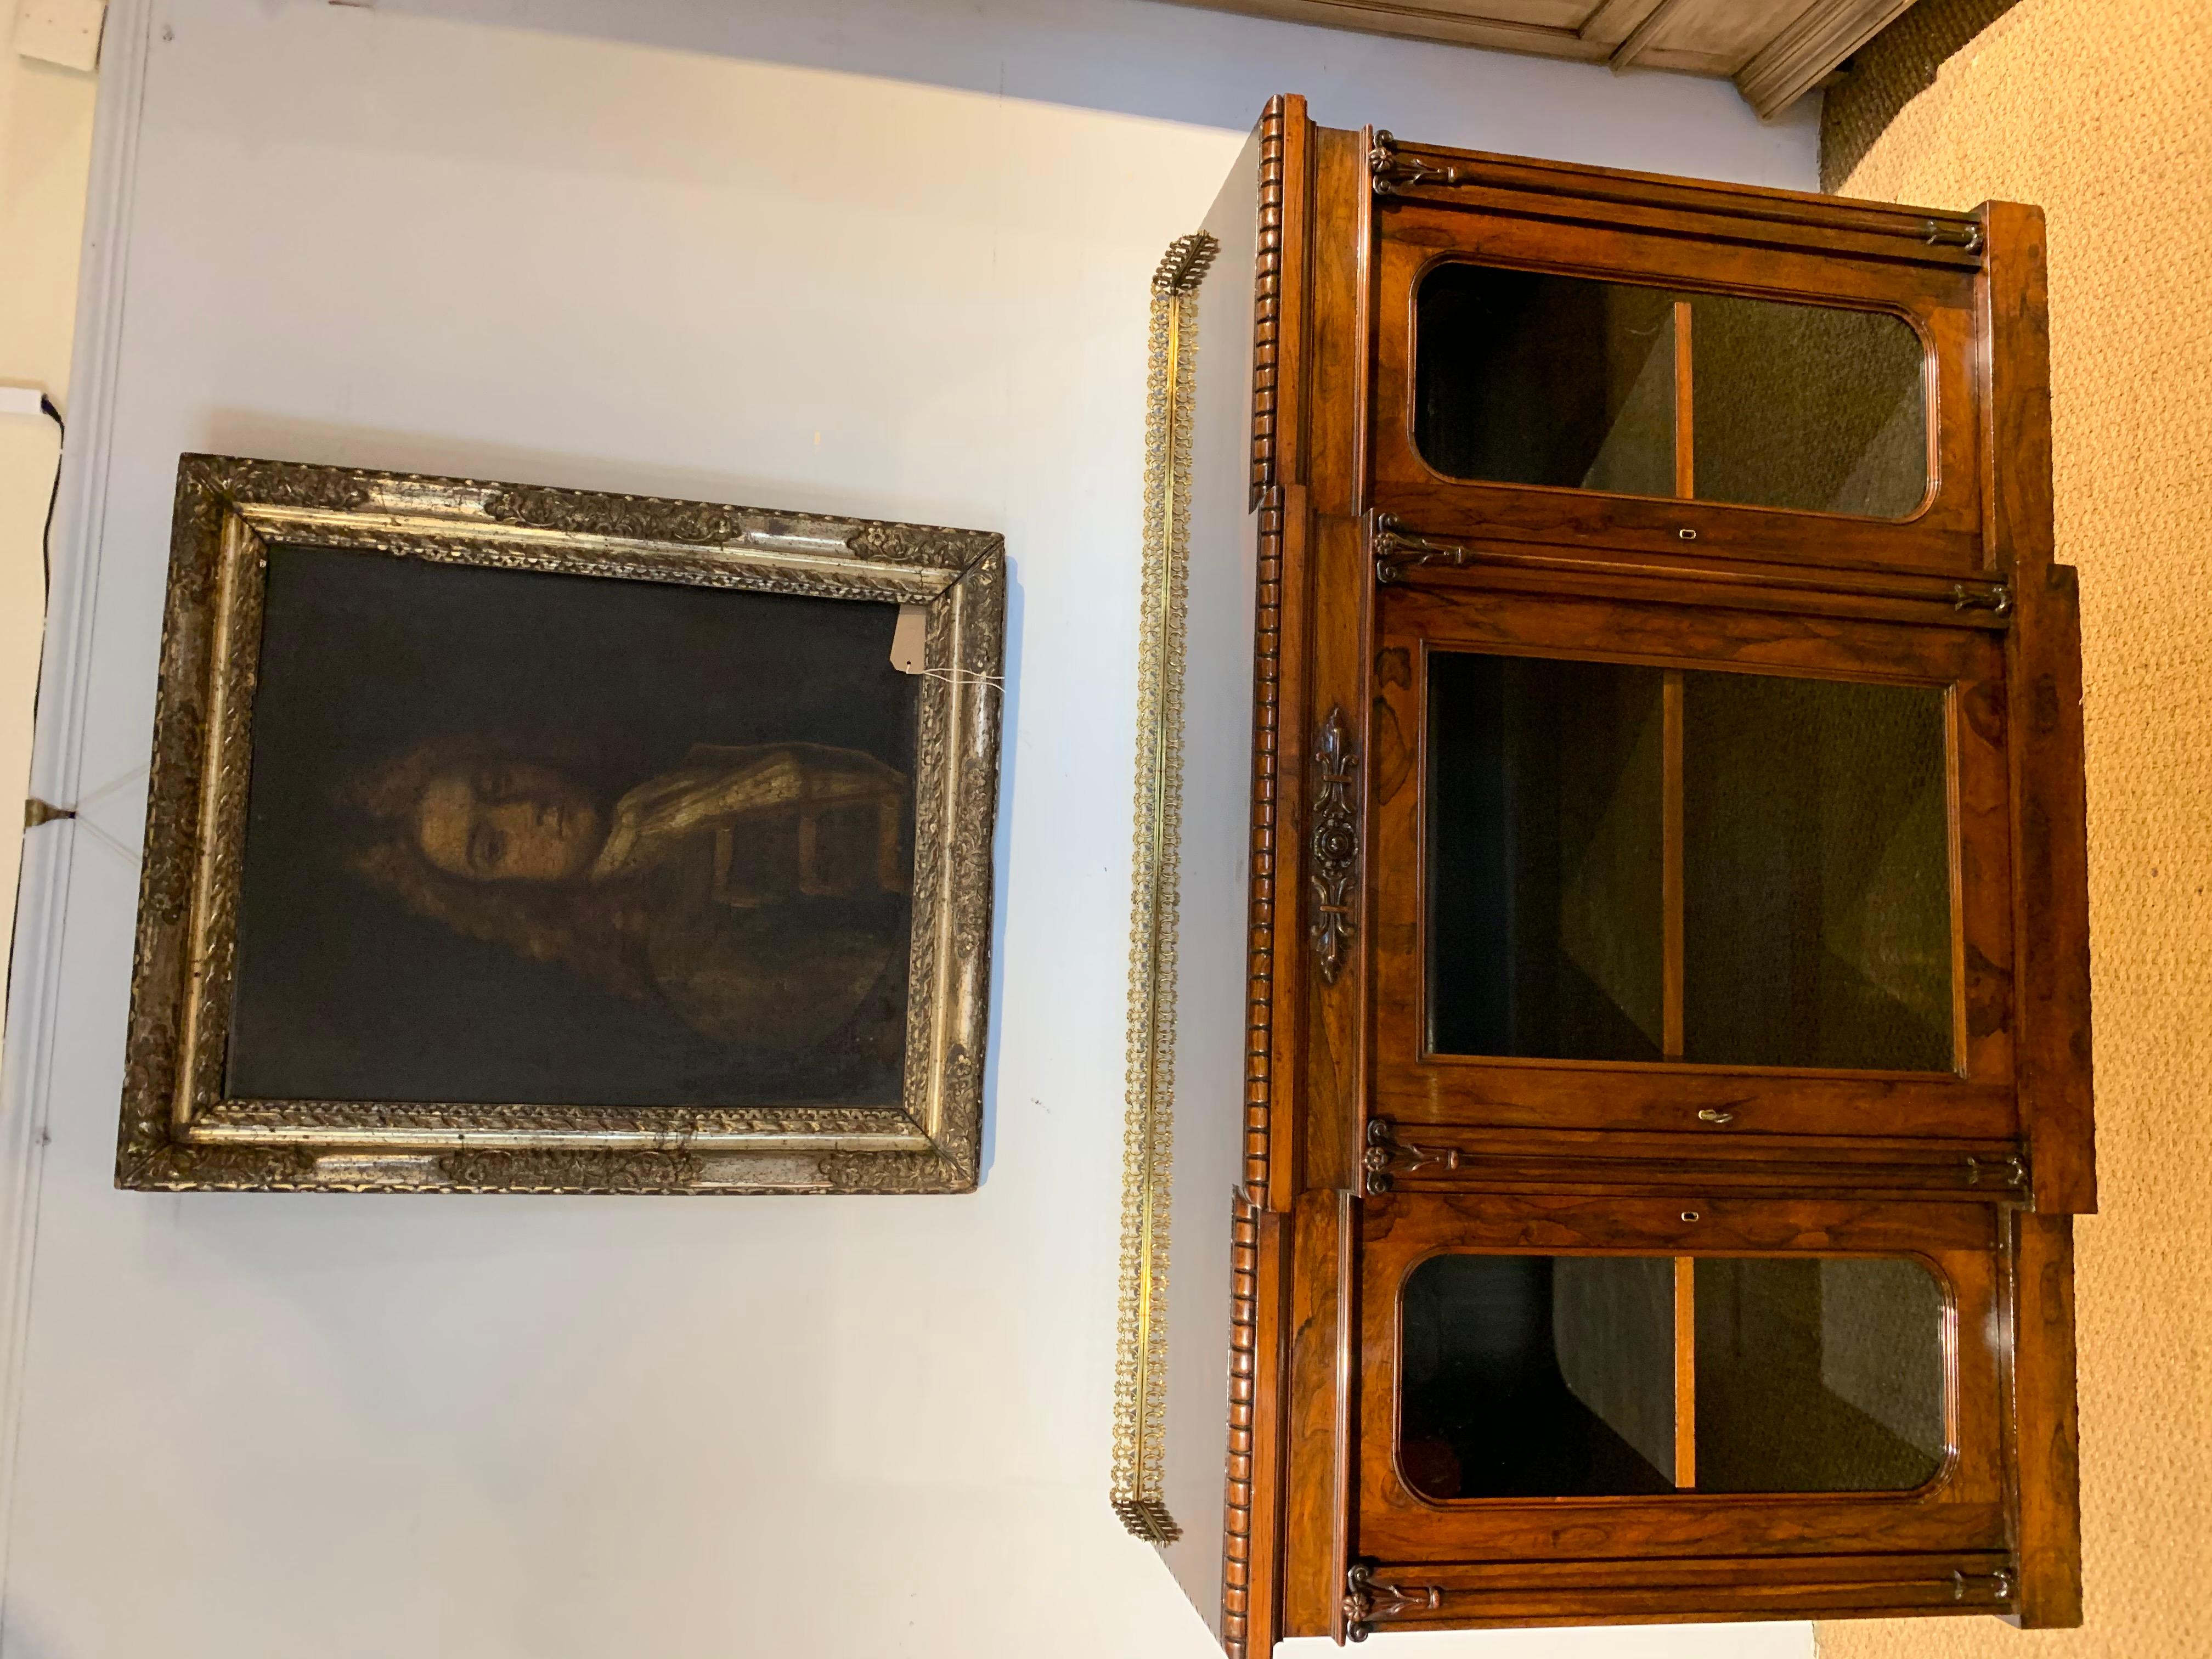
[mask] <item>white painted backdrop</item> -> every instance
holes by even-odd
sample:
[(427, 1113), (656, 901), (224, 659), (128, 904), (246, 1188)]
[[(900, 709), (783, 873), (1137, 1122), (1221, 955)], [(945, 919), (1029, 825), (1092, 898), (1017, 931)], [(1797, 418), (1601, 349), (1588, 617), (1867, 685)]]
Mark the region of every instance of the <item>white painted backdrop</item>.
[[(566, 1659), (569, 1656), (1203, 1656), (1210, 1641), (1160, 1565), (1106, 1510), (1146, 278), (1167, 240), (1194, 225), (1267, 94), (1304, 90), (1318, 120), (1550, 156), (1809, 188), (1815, 144), (1808, 117), (1762, 129), (1727, 87), (1316, 31), (1130, 0), (842, 0), (791, 9), (742, 0), (115, 0), (104, 71), (58, 590), (33, 786), (84, 817), (32, 836), (10, 1004), (0, 1194), (8, 1315), (5, 1659)], [(963, 1199), (633, 1200), (134, 1194), (109, 1186), (173, 465), (188, 448), (688, 496), (1000, 529), (1014, 561), (987, 1174)], [(1807, 1626), (1389, 1638), (1385, 1650), (1437, 1655), (1803, 1656)]]

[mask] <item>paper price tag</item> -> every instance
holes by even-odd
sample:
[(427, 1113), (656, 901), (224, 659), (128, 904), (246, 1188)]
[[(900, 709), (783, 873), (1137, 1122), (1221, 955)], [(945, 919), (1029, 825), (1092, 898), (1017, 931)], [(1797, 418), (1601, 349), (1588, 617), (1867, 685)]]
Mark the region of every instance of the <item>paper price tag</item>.
[(923, 605), (909, 604), (901, 605), (889, 657), (893, 667), (905, 673), (918, 674), (923, 672), (927, 628), (927, 609)]

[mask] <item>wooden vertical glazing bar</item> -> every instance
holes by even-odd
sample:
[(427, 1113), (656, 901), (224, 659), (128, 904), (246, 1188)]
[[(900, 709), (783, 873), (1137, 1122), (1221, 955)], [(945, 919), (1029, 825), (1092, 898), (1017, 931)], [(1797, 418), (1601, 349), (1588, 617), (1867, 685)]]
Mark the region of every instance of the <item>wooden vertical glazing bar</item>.
[(1684, 1053), (1685, 914), (1684, 715), (1684, 681), (1681, 671), (1667, 671), (1662, 678), (1662, 1056), (1670, 1060), (1680, 1060)]
[(1696, 1486), (1695, 1258), (1676, 1257), (1674, 1263), (1674, 1483), (1678, 1489), (1688, 1490)]
[[(1970, 955), (1966, 908), (1969, 898), (1966, 814), (1972, 810), (1966, 791), (1973, 781), (1962, 758), (1962, 723), (1970, 717), (1965, 689), (1955, 684), (1944, 692), (1944, 788), (1954, 828), (1948, 839), (1946, 878), (1950, 901), (1948, 925), (1950, 932), (1952, 994), (1950, 1009), (1954, 1069), (1962, 1075), (1972, 1074), (1974, 964)], [(2008, 774), (2004, 779), (2005, 834), (2010, 836)]]
[(1685, 499), (1695, 496), (1694, 453), (1693, 365), (1692, 356), (1692, 307), (1688, 300), (1678, 300), (1673, 307), (1673, 357), (1674, 398), (1674, 494)]
[[(1684, 1053), (1684, 947), (1683, 678), (1680, 671), (1668, 671), (1662, 681), (1662, 1057), (1679, 1060)], [(1678, 299), (1672, 310), (1674, 490), (1680, 498), (1694, 495), (1694, 422), (1691, 304)], [(1678, 1307), (1684, 1292), (1678, 1274)]]

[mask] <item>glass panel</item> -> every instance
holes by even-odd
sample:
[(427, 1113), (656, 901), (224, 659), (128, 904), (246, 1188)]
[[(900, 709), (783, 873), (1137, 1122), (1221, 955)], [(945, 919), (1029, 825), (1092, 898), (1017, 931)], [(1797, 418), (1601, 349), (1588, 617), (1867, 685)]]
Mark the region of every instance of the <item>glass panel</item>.
[(1947, 769), (1942, 690), (1713, 672), (1684, 674), (1684, 1058), (1710, 1063), (1943, 1071), (1954, 1065)]
[(1692, 298), (1694, 495), (1705, 500), (1895, 518), (1918, 507), (1928, 483), (1928, 424), (1924, 398), (1923, 346), (1911, 326), (1892, 314), (1699, 295)]
[(1907, 1491), (1934, 1479), (1946, 1455), (1944, 1297), (1936, 1278), (1921, 1263), (1905, 1259), (1699, 1259), (1694, 1267), (1696, 1487), (1711, 1492)]
[(1401, 1306), (1400, 1460), (1407, 1483), (1431, 1498), (1634, 1494), (1673, 1490), (1674, 1387), (1673, 1260), (1662, 1257), (1453, 1255), (1429, 1258), (1407, 1277)]
[(1415, 441), (1429, 465), (1453, 477), (1667, 496), (1674, 490), (1673, 297), (1656, 289), (1450, 263), (1433, 269), (1421, 283), (1417, 302)]
[(1657, 1060), (1662, 1038), (1662, 672), (1617, 665), (1436, 653), (1429, 666), (1429, 1036), (1431, 1052), (1575, 1059)]
[(1913, 327), (1896, 314), (1717, 295), (1452, 262), (1431, 270), (1417, 294), (1413, 406), (1415, 444), (1428, 464), (1449, 477), (1666, 497), (1678, 495), (1677, 302), (1690, 313), (1689, 494), (1702, 500), (1896, 519), (1915, 512), (1927, 491), (1929, 436), (1924, 345)]

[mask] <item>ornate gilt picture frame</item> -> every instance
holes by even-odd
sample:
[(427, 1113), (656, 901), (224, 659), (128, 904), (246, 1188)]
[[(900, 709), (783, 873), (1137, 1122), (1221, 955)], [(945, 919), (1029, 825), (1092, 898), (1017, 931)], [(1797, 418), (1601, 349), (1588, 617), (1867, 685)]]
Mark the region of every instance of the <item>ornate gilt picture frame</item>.
[(193, 455), (179, 466), (116, 1178), (132, 1188), (659, 1193), (961, 1192), (978, 1182), (1006, 602), (1003, 540), (997, 534), (535, 487)]

